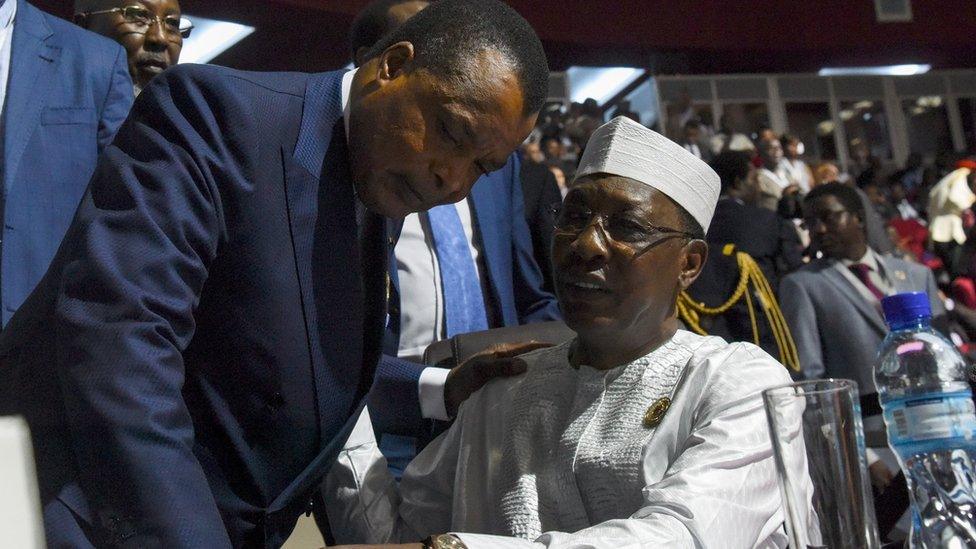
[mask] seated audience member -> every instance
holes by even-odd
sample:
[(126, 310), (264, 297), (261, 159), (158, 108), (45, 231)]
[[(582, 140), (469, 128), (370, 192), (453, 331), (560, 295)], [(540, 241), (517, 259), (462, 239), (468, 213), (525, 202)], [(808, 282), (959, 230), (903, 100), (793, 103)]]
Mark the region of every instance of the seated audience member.
[(721, 193), (707, 238), (708, 243), (713, 247), (733, 243), (738, 250), (747, 252), (757, 263), (774, 289), (782, 276), (798, 268), (803, 264), (802, 247), (796, 229), (791, 222), (783, 219), (767, 209), (756, 207), (753, 202), (758, 194), (755, 170), (747, 153), (731, 151), (719, 154), (710, 165), (721, 179)]
[(700, 159), (706, 162), (711, 162), (713, 155), (711, 149), (701, 145), (702, 141), (702, 128), (701, 123), (697, 120), (690, 120), (684, 124), (682, 131), (682, 136), (678, 143), (690, 153)]
[(124, 51), (117, 44), (43, 12), (23, 0), (0, 0), (0, 109), (3, 126), (0, 130), (2, 189), (0, 204), (2, 259), (0, 298), (2, 313), (0, 325), (5, 326), (44, 275), (61, 243), (95, 168), (98, 156), (109, 144), (128, 113), (133, 101), (131, 84), (127, 74)]
[(962, 248), (967, 240), (967, 229), (972, 227), (972, 212), (970, 208), (976, 203), (976, 194), (972, 191), (976, 174), (967, 167), (959, 167), (940, 180), (929, 192), (928, 209), (929, 230), (934, 252), (943, 262), (950, 275), (954, 277), (967, 270), (962, 264)]
[(697, 278), (708, 249), (703, 239), (719, 195), (719, 179), (706, 164), (664, 137), (621, 116), (595, 131), (582, 158), (579, 174), (558, 215), (553, 245), (558, 297), (567, 321), (578, 336), (570, 342), (521, 356), (528, 368), (522, 376), (494, 380), (466, 401), (450, 429), (428, 447), (409, 465), (399, 486), (388, 475), (365, 414), (325, 482), (329, 516), (338, 518), (337, 542), (418, 541), (428, 535), (434, 547), (455, 547), (458, 539), (472, 546), (502, 547), (785, 547), (781, 504), (761, 396), (764, 389), (790, 382), (784, 367), (755, 346), (679, 331), (675, 314), (676, 296)]
[(929, 293), (935, 317), (945, 312), (934, 279), (929, 270), (920, 265), (884, 256), (868, 245), (864, 222), (865, 208), (854, 188), (837, 182), (816, 187), (806, 198), (804, 204), (805, 222), (811, 235), (812, 245), (823, 256), (782, 279), (780, 287), (780, 302), (798, 349), (804, 376), (809, 379), (828, 377), (848, 378), (857, 381), (863, 394), (874, 393), (873, 365), (877, 350), (887, 331), (880, 308), (880, 298), (894, 293), (921, 291)]
[(920, 223), (925, 224), (914, 205), (908, 200), (904, 185), (899, 181), (889, 181), (889, 192), (892, 203), (897, 210), (898, 214), (901, 219), (910, 220), (910, 219), (919, 220)]
[(779, 209), (781, 199), (799, 193), (799, 186), (789, 180), (781, 163), (783, 159), (783, 149), (779, 140), (773, 136), (768, 136), (758, 142), (758, 149), (761, 166), (757, 176), (760, 196), (757, 205), (775, 212)]
[(868, 245), (865, 227), (865, 206), (853, 187), (836, 182), (816, 187), (804, 200), (805, 223), (811, 234), (812, 247), (823, 255), (781, 281), (779, 295), (781, 308), (789, 326), (798, 352), (802, 376), (807, 379), (843, 378), (856, 380), (860, 391), (864, 430), (869, 443), (868, 454), (869, 470), (873, 485), (881, 493), (875, 504), (886, 514), (900, 515), (908, 501), (903, 497), (886, 493), (893, 473), (878, 456), (888, 453), (873, 374), (877, 350), (888, 331), (880, 307), (880, 301), (884, 296), (897, 293), (919, 291), (928, 293), (937, 324), (945, 325), (945, 311), (932, 273), (924, 266), (880, 254)]
[(131, 0), (75, 0), (75, 21), (78, 25), (116, 41), (125, 48), (128, 60), (128, 68), (133, 84), (134, 93), (138, 95), (157, 74), (178, 63), (184, 38), (188, 37), (192, 28), (190, 21), (182, 16), (178, 0), (160, 0), (149, 2), (138, 2)]
[(800, 139), (791, 135), (783, 135), (780, 141), (784, 154), (782, 162), (782, 167), (791, 183), (796, 184), (799, 188), (800, 192), (804, 194), (809, 192), (814, 185), (813, 174), (809, 166), (801, 158), (804, 151), (804, 146)]
[[(426, 368), (419, 364), (426, 348), (435, 342), (463, 333), (561, 318), (553, 295), (543, 290), (544, 280), (535, 256), (523, 201), (520, 160), (516, 151), (503, 167), (477, 179), (468, 198), (454, 204), (440, 205), (404, 218), (391, 263), (387, 329), (384, 345), (385, 354), (406, 360), (382, 362), (369, 401), (381, 445), (395, 471), (401, 470), (415, 453), (415, 445), (426, 443), (431, 429), (427, 419), (449, 420), (443, 394), (449, 370), (442, 368)], [(369, 60), (374, 44), (427, 7), (429, 2), (413, 0), (377, 0), (366, 7), (355, 19), (350, 34), (350, 53), (357, 67)], [(551, 204), (559, 198), (550, 198), (532, 206), (533, 226), (547, 226), (544, 236), (535, 236), (539, 242), (551, 237)]]
[(827, 162), (818, 167), (817, 174), (818, 184), (833, 183), (842, 183), (850, 186), (857, 194), (862, 203), (865, 214), (864, 220), (867, 232), (868, 245), (877, 252), (883, 254), (891, 254), (895, 249), (895, 244), (889, 235), (884, 221), (871, 205), (871, 201), (866, 193), (854, 186), (850, 179), (840, 172), (834, 164)]

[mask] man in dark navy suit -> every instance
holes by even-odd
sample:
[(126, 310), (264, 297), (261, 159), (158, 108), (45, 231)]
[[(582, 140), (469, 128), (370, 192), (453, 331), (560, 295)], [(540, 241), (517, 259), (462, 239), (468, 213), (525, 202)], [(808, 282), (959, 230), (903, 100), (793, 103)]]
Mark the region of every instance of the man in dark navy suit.
[[(423, 419), (449, 420), (444, 396), (448, 370), (441, 368), (425, 368), (419, 363), (426, 348), (434, 342), (462, 333), (560, 318), (555, 296), (542, 290), (542, 276), (534, 258), (530, 234), (525, 220), (518, 153), (513, 153), (504, 167), (478, 178), (468, 199), (405, 217), (391, 262), (391, 287), (385, 353), (389, 357), (402, 357), (408, 361), (382, 360), (369, 404), (381, 447), (395, 473), (399, 473), (429, 436), (431, 424)], [(428, 6), (429, 2), (414, 0), (376, 0), (363, 9), (354, 21), (350, 33), (350, 51), (357, 67), (363, 64), (375, 43)], [(491, 373), (498, 366), (482, 364), (478, 367)]]
[(72, 547), (277, 547), (287, 537), (359, 415), (381, 351), (386, 302), (389, 219), (463, 199), (479, 175), (499, 169), (530, 131), (546, 95), (548, 70), (540, 41), (522, 17), (496, 0), (441, 0), (376, 46), (377, 55), (356, 72), (264, 74), (201, 66), (178, 66), (157, 77), (141, 94), (114, 142), (105, 152), (52, 267), (0, 339), (0, 413), (24, 414), (32, 428), (49, 544)]
[(109, 144), (132, 105), (132, 86), (126, 68), (126, 54), (117, 44), (42, 12), (24, 0), (0, 0), (0, 142), (2, 146), (0, 208), (2, 215), (2, 250), (0, 274), (0, 302), (2, 306), (2, 325), (6, 324), (44, 275), (63, 238), (95, 167), (98, 154)]

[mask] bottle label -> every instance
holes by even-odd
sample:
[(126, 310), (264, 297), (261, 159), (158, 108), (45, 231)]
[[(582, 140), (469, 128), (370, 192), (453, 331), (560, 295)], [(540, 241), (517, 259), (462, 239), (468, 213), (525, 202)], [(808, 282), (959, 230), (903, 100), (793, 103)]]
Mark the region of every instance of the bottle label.
[(976, 438), (976, 408), (969, 391), (954, 393), (937, 393), (915, 398), (897, 400), (885, 403), (884, 407), (890, 442), (894, 445), (936, 439), (959, 438), (969, 439)]

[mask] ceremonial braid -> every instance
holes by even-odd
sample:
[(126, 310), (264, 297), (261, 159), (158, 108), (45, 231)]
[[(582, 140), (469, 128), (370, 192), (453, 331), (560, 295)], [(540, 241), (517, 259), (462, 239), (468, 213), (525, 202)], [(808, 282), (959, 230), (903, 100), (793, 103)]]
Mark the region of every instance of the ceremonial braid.
[(799, 373), (800, 367), (797, 349), (791, 333), (783, 316), (772, 288), (756, 262), (747, 252), (734, 252), (734, 245), (728, 244), (723, 250), (724, 255), (735, 254), (740, 273), (740, 277), (735, 290), (726, 302), (716, 307), (708, 307), (703, 303), (697, 302), (686, 292), (681, 292), (678, 297), (677, 308), (679, 318), (693, 331), (701, 335), (709, 335), (700, 325), (701, 315), (714, 316), (723, 314), (736, 304), (745, 296), (753, 334), (753, 341), (758, 345), (760, 341), (757, 316), (749, 286), (751, 284), (761, 302), (764, 314), (770, 327), (779, 352), (780, 363)]

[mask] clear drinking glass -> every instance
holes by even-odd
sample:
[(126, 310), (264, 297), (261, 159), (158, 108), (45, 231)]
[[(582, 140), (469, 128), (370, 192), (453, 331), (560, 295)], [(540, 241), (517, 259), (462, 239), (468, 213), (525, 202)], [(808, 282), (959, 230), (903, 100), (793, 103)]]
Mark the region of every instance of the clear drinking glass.
[(866, 463), (857, 385), (854, 381), (829, 379), (803, 382), (764, 391), (763, 395), (779, 477), (787, 532), (793, 548), (842, 548), (875, 549), (880, 547)]

